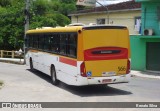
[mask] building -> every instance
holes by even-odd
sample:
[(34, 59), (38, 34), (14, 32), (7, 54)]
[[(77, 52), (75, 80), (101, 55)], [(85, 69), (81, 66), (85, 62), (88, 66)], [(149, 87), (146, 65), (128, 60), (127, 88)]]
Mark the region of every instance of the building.
[(141, 15), (142, 25), (142, 31), (141, 35), (134, 35), (130, 36), (131, 46), (131, 52), (132, 64), (131, 64), (132, 69), (137, 70), (143, 71), (146, 70), (156, 71), (160, 71), (160, 0), (136, 0), (136, 2), (140, 2), (142, 5), (142, 11)]
[(91, 23), (102, 24), (109, 24), (120, 25), (124, 25), (128, 27), (130, 32), (130, 34), (139, 34), (141, 29), (140, 27), (141, 23), (141, 4), (132, 0), (133, 1), (129, 1), (116, 4), (112, 4), (105, 7), (97, 7), (90, 9), (82, 10), (68, 15), (71, 16), (71, 22), (74, 23), (83, 23), (87, 25)]

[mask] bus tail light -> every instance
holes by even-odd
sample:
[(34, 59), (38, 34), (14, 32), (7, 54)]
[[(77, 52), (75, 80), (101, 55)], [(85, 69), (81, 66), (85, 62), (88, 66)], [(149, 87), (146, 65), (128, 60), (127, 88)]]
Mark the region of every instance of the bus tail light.
[(129, 74), (130, 72), (130, 60), (127, 60), (127, 69), (126, 74)]
[(85, 65), (84, 61), (80, 66), (80, 70), (81, 76), (86, 77), (87, 77), (86, 72)]

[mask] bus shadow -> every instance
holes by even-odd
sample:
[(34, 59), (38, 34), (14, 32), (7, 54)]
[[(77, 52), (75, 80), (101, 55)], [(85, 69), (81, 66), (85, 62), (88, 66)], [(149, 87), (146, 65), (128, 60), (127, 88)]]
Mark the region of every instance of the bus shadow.
[(99, 96), (108, 96), (123, 95), (128, 95), (132, 94), (131, 92), (119, 89), (109, 86), (105, 85), (107, 86), (101, 85), (103, 86), (99, 85), (85, 86), (72, 86), (66, 85), (66, 84), (61, 82), (61, 84), (57, 87), (59, 87), (67, 91), (71, 92), (71, 93), (82, 97), (86, 97)]
[(46, 81), (51, 84), (52, 84), (52, 82), (50, 76), (46, 75), (46, 74), (34, 69), (35, 70), (27, 69), (27, 71), (28, 71), (42, 79)]
[[(104, 86), (99, 85), (85, 86), (71, 86), (66, 84), (62, 82), (60, 82), (59, 85), (55, 86), (57, 87), (67, 91), (78, 96), (85, 97), (100, 96), (108, 96), (123, 95), (128, 95), (132, 94), (131, 92), (120, 89), (119, 89), (109, 86), (105, 85), (107, 86), (102, 85)], [(32, 71), (30, 69), (26, 69), (42, 79), (51, 84), (52, 84), (52, 82), (50, 76), (47, 75), (41, 72), (36, 70)], [(54, 89), (54, 86), (53, 87)]]

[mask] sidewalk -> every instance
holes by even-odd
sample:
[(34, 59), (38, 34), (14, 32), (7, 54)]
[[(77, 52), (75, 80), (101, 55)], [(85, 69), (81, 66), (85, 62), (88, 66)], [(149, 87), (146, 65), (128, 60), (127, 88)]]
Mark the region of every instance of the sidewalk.
[(160, 79), (160, 72), (156, 72), (146, 71), (147, 72), (143, 71), (138, 71), (132, 70), (131, 73), (132, 76), (135, 76), (149, 78), (156, 79)]
[(23, 64), (24, 63), (24, 59), (14, 58), (0, 58), (0, 62), (12, 63), (19, 64)]

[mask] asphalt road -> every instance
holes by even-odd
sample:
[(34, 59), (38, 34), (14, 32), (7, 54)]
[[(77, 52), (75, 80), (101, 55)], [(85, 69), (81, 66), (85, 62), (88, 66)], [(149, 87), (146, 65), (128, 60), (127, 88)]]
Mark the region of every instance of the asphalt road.
[(57, 102), (160, 102), (160, 80), (158, 79), (150, 79), (146, 78), (132, 77), (130, 83), (120, 84), (114, 84), (106, 86), (107, 87), (101, 86), (89, 86), (81, 87), (69, 86), (63, 83), (61, 83), (57, 86), (52, 85), (50, 77), (38, 71), (33, 71), (35, 72), (30, 71), (28, 66), (23, 65), (19, 65), (4, 63), (0, 63), (0, 80), (4, 81), (4, 85), (2, 89), (0, 89), (0, 101), (3, 102)]

